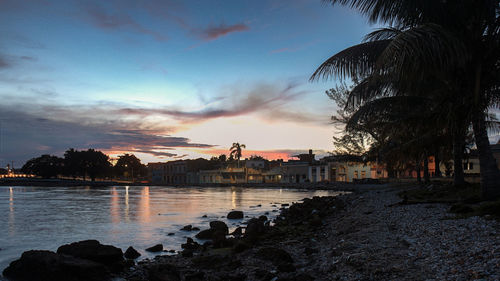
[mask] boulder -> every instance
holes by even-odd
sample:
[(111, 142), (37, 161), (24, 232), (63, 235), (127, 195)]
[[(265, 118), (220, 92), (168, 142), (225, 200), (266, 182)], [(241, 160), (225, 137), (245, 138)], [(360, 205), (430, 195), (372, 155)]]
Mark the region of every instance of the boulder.
[(159, 252), (163, 251), (163, 245), (161, 244), (157, 244), (153, 246), (146, 249), (146, 251), (151, 252)]
[(124, 256), (127, 259), (135, 259), (141, 256), (141, 254), (136, 250), (132, 247), (131, 246), (125, 251)]
[(241, 211), (232, 211), (227, 214), (227, 219), (242, 219), (244, 217), (244, 213)]
[(238, 227), (231, 233), (230, 234), (237, 238), (241, 237), (242, 235), (242, 227)]
[(265, 233), (266, 229), (265, 225), (263, 220), (253, 218), (248, 221), (245, 232), (245, 238), (252, 240), (255, 240), (259, 236), (264, 233)]
[(10, 279), (18, 281), (89, 281), (110, 280), (110, 273), (104, 265), (99, 263), (71, 256), (58, 254), (50, 251), (31, 250), (23, 253), (20, 259), (14, 261), (3, 271), (3, 275)]
[(181, 230), (186, 231), (192, 231), (192, 225), (187, 225), (182, 228), (181, 229)]
[(199, 239), (211, 239), (214, 232), (214, 229), (205, 229), (207, 230), (203, 230), (196, 234), (195, 237)]
[(210, 224), (210, 228), (215, 230), (219, 232), (223, 232), (226, 236), (229, 232), (228, 226), (224, 222), (220, 221), (211, 221)]
[(123, 254), (122, 250), (116, 247), (109, 245), (102, 245), (99, 241), (95, 240), (86, 240), (60, 246), (57, 250), (57, 253), (60, 254), (68, 255), (79, 258), (89, 260), (109, 266), (115, 264), (119, 263), (124, 261)]

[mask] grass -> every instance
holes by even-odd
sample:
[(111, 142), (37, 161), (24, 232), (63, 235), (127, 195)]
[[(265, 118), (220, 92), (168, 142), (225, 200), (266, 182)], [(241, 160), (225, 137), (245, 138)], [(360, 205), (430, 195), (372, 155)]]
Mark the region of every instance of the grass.
[(468, 184), (458, 187), (447, 184), (444, 185), (434, 184), (431, 188), (427, 187), (411, 189), (399, 192), (399, 196), (409, 204), (428, 203), (445, 203), (452, 204), (450, 208), (450, 212), (456, 214), (456, 218), (463, 218), (473, 216), (486, 216), (500, 220), (500, 199), (495, 201), (483, 201), (481, 197), (481, 189), (479, 184)]
[(410, 203), (453, 203), (462, 202), (470, 204), (481, 202), (481, 192), (479, 184), (469, 184), (457, 187), (446, 184), (447, 185), (439, 185), (439, 183), (434, 183), (431, 188), (427, 187), (408, 190), (403, 191), (398, 194), (401, 198), (406, 199)]

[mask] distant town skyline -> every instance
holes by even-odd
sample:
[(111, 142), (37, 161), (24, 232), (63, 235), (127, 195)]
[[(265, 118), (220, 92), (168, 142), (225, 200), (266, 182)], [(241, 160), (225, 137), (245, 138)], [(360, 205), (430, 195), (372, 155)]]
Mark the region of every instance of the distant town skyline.
[(328, 5), (319, 0), (267, 1), (169, 1), (152, 0), (139, 3), (131, 0), (91, 1), (63, 1), (5, 0), (0, 2), (0, 108), (1, 135), (0, 144), (0, 166), (14, 161), (17, 166), (41, 154), (60, 155), (69, 148), (83, 149), (95, 148), (113, 156), (125, 153), (134, 153), (145, 163), (185, 158), (208, 157), (223, 153), (227, 154), (233, 141), (247, 144), (243, 157), (258, 154), (270, 159), (282, 158), (312, 149), (318, 154), (332, 150), (333, 127), (329, 121), (336, 108), (323, 92), (334, 85), (334, 81), (311, 83), (307, 80), (319, 64), (334, 53), (360, 42), (365, 34), (374, 29), (357, 13), (347, 8)]

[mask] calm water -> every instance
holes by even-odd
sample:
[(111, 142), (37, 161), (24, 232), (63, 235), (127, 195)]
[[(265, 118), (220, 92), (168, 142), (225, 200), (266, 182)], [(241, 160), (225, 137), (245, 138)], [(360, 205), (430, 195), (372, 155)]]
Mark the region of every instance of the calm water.
[[(219, 218), (232, 209), (243, 210), (249, 217), (270, 213), (269, 217), (274, 217), (279, 206), (273, 207), (273, 203), (289, 203), (298, 201), (306, 197), (332, 195), (338, 193), (326, 191), (314, 191), (279, 189), (211, 188), (180, 188), (158, 187), (108, 187), (104, 188), (74, 187), (70, 188), (52, 187), (0, 187), (0, 272), (13, 260), (19, 257), (23, 251), (34, 249), (56, 250), (62, 244), (89, 239), (96, 239), (105, 244), (111, 244), (124, 250), (129, 246), (133, 246), (146, 257), (150, 257), (143, 249), (161, 242), (165, 248), (179, 250), (180, 244), (185, 242), (186, 238), (194, 236), (197, 232), (187, 232), (178, 230), (184, 225), (191, 224), (202, 229), (207, 228), (209, 221), (216, 219), (224, 220), (233, 229), (244, 220), (228, 220)], [(175, 236), (167, 236), (171, 232), (175, 232)], [(209, 217), (202, 218), (203, 214)]]

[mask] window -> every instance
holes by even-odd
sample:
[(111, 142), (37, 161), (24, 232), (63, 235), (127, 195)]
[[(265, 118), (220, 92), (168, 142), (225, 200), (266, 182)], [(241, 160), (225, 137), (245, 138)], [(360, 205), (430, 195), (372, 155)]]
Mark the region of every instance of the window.
[(464, 163), (463, 165), (463, 169), (466, 170), (467, 170), (468, 166), (468, 163)]
[(366, 176), (366, 172), (365, 171), (361, 171), (361, 177), (363, 180)]
[(357, 180), (358, 176), (358, 171), (354, 171), (354, 178), (356, 178)]

